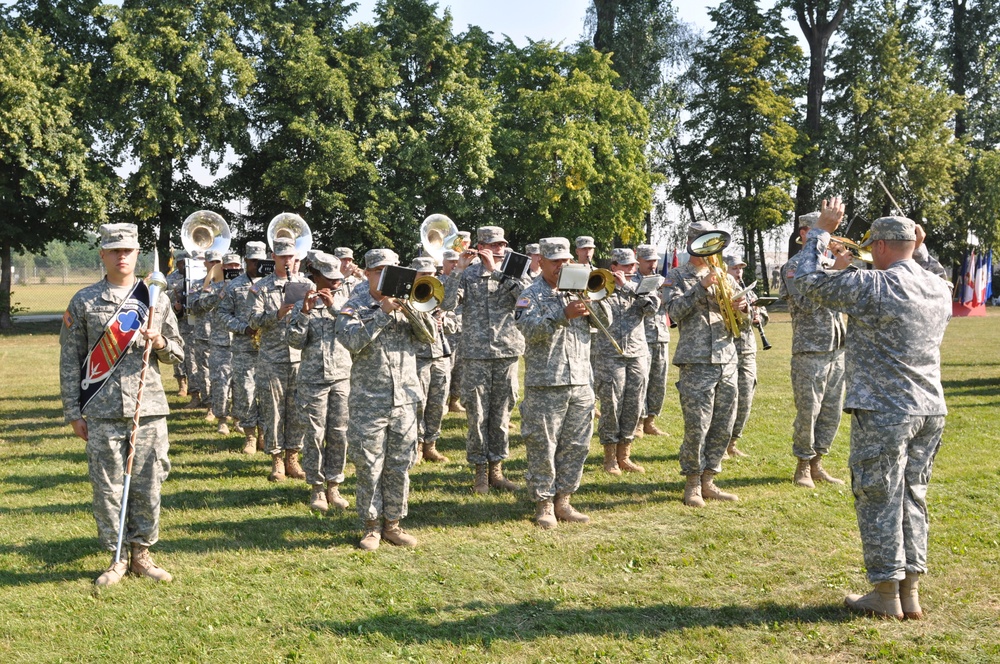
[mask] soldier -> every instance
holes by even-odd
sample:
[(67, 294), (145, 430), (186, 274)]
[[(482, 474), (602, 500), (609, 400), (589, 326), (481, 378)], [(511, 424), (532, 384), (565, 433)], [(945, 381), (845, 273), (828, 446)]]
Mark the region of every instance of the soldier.
[[(460, 398), (461, 390), (461, 378), (463, 366), (461, 359), (460, 347), (462, 323), (461, 304), (459, 304), (452, 313), (455, 321), (455, 331), (445, 336), (451, 349), (451, 368), (449, 385), (448, 412), (466, 413), (466, 409), (462, 406)], [(456, 251), (449, 249), (443, 252), (442, 269), (441, 279), (443, 284), (452, 275), (461, 255)]]
[(348, 400), (350, 389), (351, 357), (336, 335), (337, 314), (348, 299), (339, 267), (340, 262), (336, 257), (317, 251), (310, 259), (310, 268), (317, 290), (311, 291), (301, 302), (291, 320), (288, 331), (288, 345), (302, 351), (296, 385), (296, 412), (302, 419), (300, 428), (303, 438), (303, 465), (307, 482), (312, 488), (310, 509), (325, 513), (331, 506), (345, 510), (350, 504), (339, 494), (339, 486), (343, 483), (347, 446)]
[[(560, 270), (571, 258), (568, 238), (554, 237), (540, 240), (541, 277), (524, 290), (516, 304), (516, 324), (525, 337), (525, 398), (520, 407), (528, 468), (526, 480), (531, 499), (536, 503), (535, 522), (543, 529), (556, 528), (558, 520), (580, 523), (588, 523), (590, 518), (570, 506), (570, 496), (579, 488), (593, 430), (594, 397), (589, 364), (591, 340), (589, 314), (583, 301), (568, 299), (556, 289)], [(604, 302), (594, 305), (595, 312), (606, 324), (609, 310)]]
[(530, 262), (528, 267), (527, 274), (529, 281), (534, 281), (541, 275), (540, 266), (540, 262), (541, 258), (540, 247), (539, 243), (528, 243), (525, 248), (525, 252), (530, 258)]
[[(642, 430), (645, 434), (661, 436), (666, 434), (656, 426), (655, 420), (661, 412), (664, 399), (669, 357), (668, 350), (670, 337), (669, 326), (670, 322), (666, 310), (666, 303), (662, 296), (660, 306), (655, 315), (644, 318), (646, 339), (649, 356), (649, 369), (645, 402), (643, 411)], [(644, 244), (636, 247), (636, 256), (638, 263), (638, 273), (635, 279), (637, 283), (644, 277), (656, 274), (656, 269), (659, 257), (655, 246)]]
[(524, 340), (514, 323), (514, 306), (524, 285), (523, 280), (506, 277), (499, 269), (506, 242), (503, 229), (495, 225), (478, 228), (476, 249), (464, 252), (451, 276), (445, 284), (445, 297), (441, 309), (452, 312), (461, 302), (463, 318), (462, 352), (464, 367), (462, 382), (462, 400), (467, 411), (468, 429), (466, 447), (468, 463), (475, 466), (474, 490), (478, 493), (488, 493), (490, 487), (507, 490), (517, 489), (516, 485), (503, 476), (502, 463), (509, 455), (509, 418), (518, 397), (518, 358), (524, 350)]
[[(178, 321), (179, 328), (183, 339), (184, 328), (188, 327), (183, 313), (183, 304), (186, 300), (185, 294), (186, 286), (185, 264), (188, 255), (186, 251), (180, 250), (174, 252), (174, 269), (166, 276), (167, 284), (166, 292), (170, 300), (172, 308)], [(177, 396), (183, 398), (189, 395), (188, 379), (185, 367), (186, 361), (173, 364), (173, 374), (178, 384)]]
[[(733, 337), (725, 327), (717, 299), (715, 273), (708, 268), (706, 259), (692, 256), (687, 264), (670, 270), (663, 283), (668, 315), (678, 325), (679, 338), (673, 360), (679, 371), (678, 389), (685, 430), (678, 454), (682, 473), (686, 476), (684, 504), (693, 507), (704, 507), (704, 499), (736, 501), (738, 496), (720, 490), (714, 483), (714, 478), (721, 470), (721, 464), (732, 430), (738, 393), (737, 380), (737, 360)], [(689, 242), (706, 232), (716, 229), (704, 221), (690, 224), (687, 238)], [(736, 282), (728, 274), (723, 274), (732, 288), (736, 293)]]
[(936, 276), (930, 263), (919, 264), (911, 257), (925, 237), (922, 228), (906, 217), (884, 217), (873, 221), (867, 244), (871, 249), (874, 270), (824, 271), (820, 259), (843, 215), (843, 205), (835, 197), (828, 206), (824, 200), (821, 215), (806, 236), (794, 281), (797, 292), (831, 309), (846, 313), (852, 321), (847, 328), (847, 394), (844, 408), (851, 414), (850, 471), (867, 576), (875, 588), (865, 596), (849, 594), (844, 601), (851, 610), (902, 619), (920, 619), (923, 614), (918, 595), (919, 576), (927, 571), (928, 516), (926, 498), (933, 462), (940, 445), (947, 411), (940, 375), (940, 347), (951, 312), (951, 290), (948, 283)]
[[(747, 457), (746, 453), (736, 447), (750, 414), (757, 383), (757, 375), (756, 354), (757, 350), (756, 337), (753, 326), (758, 324), (762, 326), (767, 324), (769, 317), (765, 307), (752, 306), (748, 314), (751, 318), (741, 331), (741, 335), (735, 339), (736, 350), (738, 359), (738, 397), (735, 420), (725, 458)], [(740, 288), (743, 289), (743, 271), (746, 265), (740, 255), (727, 255), (725, 260), (729, 274), (736, 280)], [(758, 298), (754, 292), (747, 293), (748, 305)]]
[(592, 262), (594, 254), (596, 250), (596, 246), (594, 238), (590, 236), (579, 236), (575, 238), (575, 251), (578, 263), (586, 266), (593, 267)]
[[(814, 479), (842, 485), (843, 481), (828, 474), (821, 464), (822, 457), (829, 453), (840, 422), (844, 390), (844, 344), (846, 329), (840, 313), (802, 296), (792, 282), (804, 253), (799, 252), (781, 268), (782, 279), (779, 296), (787, 301), (792, 324), (791, 379), (796, 414), (793, 425), (793, 454), (798, 460), (793, 480), (796, 485), (814, 489)], [(811, 226), (818, 222), (819, 211), (799, 216), (799, 233), (803, 242)], [(833, 267), (832, 261), (824, 259), (825, 267)]]
[(627, 248), (615, 248), (612, 252), (611, 270), (616, 282), (615, 290), (604, 299), (610, 309), (612, 322), (608, 330), (623, 352), (619, 354), (605, 334), (597, 335), (594, 341), (598, 348), (590, 355), (595, 362), (594, 373), (603, 377), (598, 383), (599, 397), (604, 408), (598, 429), (599, 438), (604, 448), (604, 470), (617, 476), (624, 472), (645, 473), (644, 468), (630, 460), (631, 449), (645, 399), (646, 383), (648, 375), (648, 352), (644, 321), (654, 316), (660, 305), (660, 298), (655, 292), (642, 295), (636, 295), (636, 284), (630, 280), (637, 266), (634, 252)]
[(134, 274), (139, 252), (137, 227), (133, 224), (107, 224), (100, 227), (101, 246), (100, 255), (107, 277), (75, 293), (64, 315), (60, 338), (60, 384), (64, 415), (76, 436), (86, 441), (89, 474), (93, 489), (93, 510), (102, 547), (113, 552), (117, 547), (126, 455), (133, 422), (145, 343), (149, 340), (152, 350), (144, 381), (126, 521), (122, 539), (131, 549), (95, 580), (97, 587), (117, 584), (127, 572), (169, 582), (172, 576), (154, 563), (147, 550), (158, 540), (161, 485), (170, 470), (166, 417), (169, 411), (160, 376), (159, 362), (174, 364), (183, 360), (183, 345), (168, 296), (162, 292), (155, 304), (152, 326), (144, 326), (148, 309), (138, 299), (146, 291)]
[[(211, 314), (199, 309), (198, 301), (202, 294), (200, 286), (192, 287), (189, 283), (189, 290), (187, 294), (187, 305), (190, 321), (192, 321), (194, 343), (190, 351), (192, 355), (193, 371), (200, 376), (198, 393), (200, 397), (200, 402), (193, 401), (186, 407), (192, 409), (202, 407), (206, 408), (205, 420), (212, 423), (216, 419), (212, 411), (211, 386), (211, 380), (209, 362), (211, 331)], [(221, 265), (222, 253), (214, 250), (207, 250), (204, 255), (204, 265), (206, 270), (210, 272), (214, 266)]]
[(255, 382), (259, 343), (259, 333), (250, 326), (249, 319), (253, 303), (250, 290), (259, 278), (258, 269), (259, 261), (266, 259), (264, 242), (251, 241), (246, 244), (245, 251), (246, 271), (230, 282), (224, 291), (216, 315), (219, 325), (231, 333), (233, 414), (245, 436), (244, 453), (251, 454), (264, 448), (264, 439), (256, 396)]
[(365, 271), (369, 290), (355, 295), (341, 309), (337, 322), (337, 337), (352, 355), (348, 434), (348, 450), (357, 472), (357, 509), (365, 530), (358, 547), (366, 551), (376, 551), (382, 538), (397, 546), (416, 546), (416, 539), (401, 529), (399, 523), (406, 515), (409, 489), (409, 470), (417, 460), (417, 412), (421, 396), (415, 357), (417, 344), (430, 342), (433, 338), (434, 323), (429, 314), (414, 312), (412, 320), (400, 310), (401, 302), (382, 295), (377, 289), (382, 270), (387, 266), (398, 264), (398, 257), (392, 250), (379, 248), (370, 250), (365, 255)]
[[(418, 412), (418, 464), (421, 459), (431, 462), (448, 462), (448, 458), (436, 450), (436, 443), (441, 434), (441, 427), (449, 391), (452, 348), (445, 345), (445, 339), (457, 330), (456, 315), (452, 312), (446, 312), (438, 308), (432, 314), (436, 326), (433, 343), (418, 345), (416, 352), (416, 363), (422, 394), (422, 407)], [(419, 257), (412, 261), (411, 268), (416, 269), (420, 276), (433, 276), (436, 271), (434, 260), (427, 257)]]
[(287, 238), (276, 238), (273, 243), (275, 273), (260, 280), (250, 288), (252, 302), (249, 325), (260, 333), (260, 345), (256, 370), (256, 391), (265, 438), (265, 451), (271, 455), (272, 465), (269, 481), (277, 482), (289, 477), (305, 480), (305, 474), (298, 462), (297, 454), (302, 444), (302, 437), (294, 430), (297, 419), (291, 416), (294, 407), (295, 389), (301, 353), (298, 349), (290, 347), (287, 338), (290, 315), (295, 302), (285, 302), (285, 287), (291, 283), (311, 283), (305, 278), (293, 272), (296, 255), (295, 242)]
[[(199, 285), (186, 282), (186, 272), (182, 269), (185, 278), (182, 288), (177, 292), (177, 298), (173, 303), (175, 315), (178, 316), (180, 333), (184, 342), (185, 349), (184, 370), (188, 380), (188, 390), (191, 400), (183, 408), (197, 409), (208, 403), (208, 395), (205, 384), (206, 376), (200, 369), (195, 356), (196, 317), (188, 309), (188, 298), (189, 292), (192, 288), (197, 289)], [(204, 261), (204, 254), (196, 251), (187, 252), (184, 263), (194, 265), (194, 261)]]
[[(338, 247), (333, 251), (334, 255), (340, 262), (340, 272), (345, 275), (344, 282), (344, 286), (349, 296), (365, 282), (364, 272), (354, 263), (353, 256), (353, 250), (348, 247)], [(365, 283), (364, 288), (368, 288)]]

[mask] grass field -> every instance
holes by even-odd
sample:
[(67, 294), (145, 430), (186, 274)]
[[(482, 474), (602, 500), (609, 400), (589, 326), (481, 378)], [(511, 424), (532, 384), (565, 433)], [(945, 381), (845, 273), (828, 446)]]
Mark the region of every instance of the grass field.
[[(97, 594), (91, 583), (109, 559), (97, 544), (83, 444), (62, 423), (57, 370), (58, 342), (51, 326), (17, 326), (18, 334), (0, 340), (0, 661), (453, 662), (581, 662), (1000, 661), (1000, 346), (996, 332), (1000, 315), (951, 322), (943, 351), (945, 388), (951, 411), (930, 489), (930, 573), (920, 585), (927, 620), (898, 623), (853, 616), (842, 607), (844, 593), (867, 590), (850, 490), (825, 486), (806, 491), (791, 484), (790, 430), (793, 409), (788, 376), (790, 328), (786, 314), (777, 313), (767, 331), (774, 349), (759, 353), (760, 389), (744, 446), (750, 458), (727, 463), (719, 485), (738, 492), (742, 501), (693, 510), (682, 505), (676, 453), (681, 433), (676, 391), (670, 384), (660, 426), (672, 435), (638, 441), (634, 454), (648, 474), (615, 478), (601, 472), (599, 446), (595, 440), (575, 504), (592, 516), (592, 524), (541, 532), (530, 521), (533, 509), (523, 493), (474, 496), (463, 450), (463, 420), (449, 414), (442, 446), (453, 462), (414, 468), (407, 529), (421, 540), (417, 550), (384, 547), (367, 556), (354, 548), (358, 535), (355, 512), (318, 517), (307, 510), (308, 491), (303, 482), (268, 483), (265, 456), (243, 457), (239, 438), (222, 439), (190, 410), (170, 415), (172, 473), (164, 487), (161, 538), (153, 553), (176, 580), (167, 586), (131, 579)], [(846, 478), (848, 426), (844, 421), (827, 467)], [(509, 475), (522, 482), (526, 462), (515, 422)], [(349, 469), (345, 495), (353, 498), (353, 469)]]
[(12, 300), (16, 308), (16, 315), (62, 314), (66, 309), (71, 297), (84, 286), (97, 280), (93, 279), (85, 283), (56, 283), (21, 285), (12, 286)]

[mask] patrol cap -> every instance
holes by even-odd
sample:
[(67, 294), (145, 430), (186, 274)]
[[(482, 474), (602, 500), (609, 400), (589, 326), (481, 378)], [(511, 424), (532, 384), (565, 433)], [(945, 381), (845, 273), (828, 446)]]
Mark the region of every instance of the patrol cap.
[(635, 253), (638, 260), (659, 260), (659, 255), (655, 246), (650, 244), (641, 244), (636, 247)]
[(549, 260), (572, 259), (573, 257), (569, 250), (569, 239), (562, 237), (553, 237), (541, 239), (539, 243), (541, 256)]
[(691, 223), (688, 228), (687, 235), (687, 240), (690, 241), (706, 232), (714, 231), (718, 230), (715, 226), (704, 220)]
[(242, 264), (241, 258), (238, 254), (232, 253), (223, 255), (222, 260), (223, 264)]
[(744, 268), (747, 264), (743, 259), (742, 255), (738, 254), (731, 254), (729, 255), (725, 255), (724, 258), (727, 267), (731, 268), (739, 266)]
[(339, 259), (348, 258), (352, 260), (354, 257), (352, 248), (347, 247), (338, 247), (334, 249), (334, 256)]
[(433, 259), (428, 257), (416, 257), (411, 263), (410, 268), (418, 271), (416, 272), (432, 273), (436, 272), (436, 265)]
[(500, 242), (507, 242), (504, 237), (504, 231), (501, 227), (495, 226), (482, 226), (477, 231), (477, 242), (480, 244), (490, 244)]
[(878, 240), (893, 241), (916, 241), (915, 222), (908, 218), (900, 216), (890, 216), (876, 219), (872, 224), (869, 236), (859, 246), (866, 247)]
[(815, 227), (820, 217), (820, 211), (814, 211), (800, 216), (798, 218), (799, 228), (811, 228)]
[(593, 237), (589, 236), (580, 236), (575, 239), (575, 246), (577, 249), (588, 248), (596, 248), (595, 242)]
[(372, 269), (389, 265), (399, 265), (399, 259), (398, 255), (390, 249), (384, 248), (378, 248), (367, 251), (364, 258), (366, 269)]
[(442, 259), (446, 261), (456, 261), (460, 259), (460, 254), (456, 251), (449, 249), (443, 251)]
[(635, 264), (637, 261), (633, 250), (629, 248), (613, 248), (611, 256), (611, 262), (620, 265), (628, 265)]
[(264, 243), (259, 241), (251, 241), (246, 243), (245, 250), (245, 258), (249, 260), (262, 260), (266, 259), (266, 248)]
[(312, 262), (316, 254), (323, 253), (318, 249), (311, 249), (306, 252), (306, 257), (305, 257), (307, 261)]
[(188, 260), (188, 252), (184, 250), (178, 250), (173, 253), (174, 261)]
[(208, 250), (205, 252), (204, 259), (207, 262), (221, 262), (223, 257), (222, 252), (214, 250)]
[(319, 273), (326, 278), (332, 280), (343, 280), (344, 276), (340, 271), (340, 259), (333, 255), (323, 252), (316, 251), (311, 257), (310, 262), (311, 269)]
[(274, 239), (272, 247), (274, 257), (284, 256), (296, 256), (297, 252), (294, 240), (287, 238), (280, 237)]
[(135, 224), (127, 223), (117, 223), (115, 224), (107, 224), (101, 225), (99, 229), (101, 238), (101, 249), (140, 249), (138, 238), (138, 229)]
[(529, 256), (533, 255), (537, 255), (541, 253), (539, 243), (530, 243), (526, 245), (525, 252)]

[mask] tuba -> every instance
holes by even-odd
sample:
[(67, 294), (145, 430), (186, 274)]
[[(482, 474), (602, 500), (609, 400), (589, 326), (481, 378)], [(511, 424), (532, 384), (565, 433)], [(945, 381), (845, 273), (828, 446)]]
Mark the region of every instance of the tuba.
[[(220, 214), (207, 210), (200, 210), (189, 215), (182, 224), (180, 235), (182, 246), (193, 256), (185, 261), (185, 291), (181, 295), (186, 310), (187, 294), (194, 292), (205, 286), (210, 275), (202, 262), (194, 260), (194, 254), (203, 254), (208, 251), (228, 252), (231, 242), (231, 232), (227, 223)], [(193, 314), (187, 313), (188, 321), (194, 322)]]
[(726, 330), (734, 337), (740, 337), (742, 325), (742, 317), (733, 306), (733, 301), (734, 294), (728, 280), (728, 273), (724, 267), (721, 259), (722, 251), (729, 245), (731, 238), (730, 234), (721, 230), (715, 230), (702, 233), (688, 243), (687, 252), (692, 256), (704, 258), (711, 272), (716, 276), (715, 295)]
[(291, 239), (295, 245), (297, 259), (301, 261), (312, 247), (312, 235), (309, 227), (302, 217), (294, 213), (280, 213), (272, 219), (268, 225), (266, 237), (268, 245), (273, 251), (275, 240), (279, 238)]
[(453, 221), (444, 214), (432, 214), (423, 221), (419, 230), (421, 244), (425, 253), (434, 260), (437, 265), (442, 265), (444, 251), (449, 249), (462, 253), (469, 248), (469, 243), (462, 235)]

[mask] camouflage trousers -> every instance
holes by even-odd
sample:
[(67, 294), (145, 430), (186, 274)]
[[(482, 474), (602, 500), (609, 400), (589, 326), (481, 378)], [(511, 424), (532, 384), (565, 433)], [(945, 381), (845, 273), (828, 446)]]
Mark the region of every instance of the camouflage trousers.
[(518, 357), (510, 358), (480, 359), (464, 358), (462, 403), (467, 410), (468, 433), (466, 442), (467, 460), (470, 465), (501, 461), (509, 456), (509, 430), (510, 416), (518, 397)]
[(198, 365), (195, 360), (195, 343), (194, 330), (190, 325), (186, 325), (187, 329), (186, 331), (182, 329), (181, 333), (185, 351), (184, 360), (184, 373), (188, 378), (188, 386), (190, 392), (199, 392), (203, 394), (204, 384), (204, 376), (199, 371)]
[(598, 354), (594, 372), (602, 376), (597, 393), (602, 409), (598, 432), (601, 445), (620, 443), (633, 438), (645, 401), (648, 372), (648, 357), (622, 357), (618, 355)]
[(934, 459), (940, 447), (945, 421), (944, 415), (924, 416), (856, 410), (852, 414), (850, 460), (851, 482), (868, 580), (872, 583), (904, 578), (906, 572), (927, 573), (928, 519), (926, 496)]
[(793, 425), (793, 454), (800, 459), (810, 459), (815, 456), (828, 454), (839, 427), (844, 397), (845, 364), (843, 349), (829, 352), (793, 353), (791, 357), (791, 381), (796, 414)]
[[(151, 546), (158, 541), (161, 485), (169, 473), (167, 422), (164, 416), (140, 417), (136, 440), (123, 542)], [(93, 510), (101, 545), (105, 550), (114, 551), (117, 543), (125, 463), (132, 424), (132, 419), (104, 419), (87, 417), (88, 439), (86, 446), (89, 475), (93, 490)]]
[(756, 353), (738, 355), (738, 396), (735, 419), (731, 435), (733, 439), (740, 438), (750, 415), (757, 382), (757, 376)]
[(524, 441), (527, 460), (526, 482), (531, 500), (536, 502), (552, 498), (557, 493), (573, 494), (579, 487), (593, 432), (594, 391), (588, 384), (575, 386), (527, 387), (520, 408), (522, 420), (522, 437)]
[(229, 410), (232, 380), (232, 368), (233, 354), (229, 346), (210, 345), (209, 366), (210, 383), (214, 388), (211, 395), (212, 399), (212, 411), (219, 419), (229, 415)]
[(704, 364), (679, 364), (679, 379), (676, 385), (679, 392), (680, 404), (684, 422), (684, 436), (678, 455), (682, 474), (686, 476), (700, 474), (707, 470), (721, 473), (721, 460), (728, 446), (733, 425), (738, 394), (737, 377), (737, 362), (722, 365)]
[(322, 485), (327, 482), (343, 483), (347, 448), (347, 431), (349, 415), (348, 403), (351, 383), (347, 378), (330, 383), (298, 383), (295, 397), (296, 415), (301, 419), (297, 429), (302, 432), (302, 465), (306, 475), (306, 482), (311, 485)]
[[(193, 358), (192, 371), (199, 377), (197, 383), (197, 389), (201, 394), (203, 402), (210, 402), (211, 398), (211, 384), (209, 359), (210, 353), (210, 341), (195, 339), (193, 344), (192, 351)], [(189, 390), (191, 389), (189, 378)]]
[(668, 342), (647, 343), (649, 351), (649, 368), (647, 382), (646, 396), (642, 416), (660, 416), (665, 395), (665, 389), (669, 364), (668, 350), (669, 346)]
[(448, 400), (450, 376), (450, 358), (446, 357), (434, 359), (417, 357), (416, 361), (419, 380), (424, 400), (421, 408), (418, 412), (418, 438), (423, 441), (430, 442), (437, 441), (441, 434), (441, 427)]
[(357, 483), (356, 497), (358, 513), (361, 520), (399, 520), (407, 515), (409, 484), (408, 470), (417, 462), (417, 403), (396, 406), (368, 401), (354, 400), (350, 407), (351, 416), (348, 426), (348, 454), (356, 469)]
[(459, 350), (460, 346), (461, 334), (447, 336), (452, 349), (452, 354), (449, 359), (450, 361), (450, 372), (449, 397), (460, 398), (461, 394), (463, 363), (463, 359)]
[[(187, 375), (186, 367), (188, 363), (186, 356), (184, 361), (173, 364), (173, 374), (175, 378), (186, 378), (188, 374)], [(188, 326), (180, 320), (178, 320), (178, 326), (182, 339), (186, 346), (189, 332)]]
[(260, 424), (258, 405), (256, 398), (256, 366), (259, 354), (255, 352), (233, 352), (232, 369), (233, 414), (244, 430), (249, 431)]
[(278, 453), (282, 450), (297, 450), (301, 448), (302, 436), (295, 431), (298, 420), (294, 415), (296, 385), (299, 363), (292, 363), (259, 361), (256, 370), (256, 387), (261, 423), (265, 440), (265, 451), (270, 454)]

